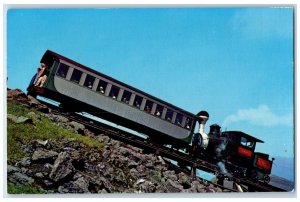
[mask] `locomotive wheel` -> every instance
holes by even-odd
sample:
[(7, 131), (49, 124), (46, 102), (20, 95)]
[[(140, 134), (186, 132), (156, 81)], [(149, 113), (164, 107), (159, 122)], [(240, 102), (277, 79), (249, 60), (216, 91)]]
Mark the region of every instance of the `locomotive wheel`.
[(250, 176), (252, 180), (256, 182), (257, 181), (258, 181), (257, 173), (253, 170), (251, 172), (251, 176)]

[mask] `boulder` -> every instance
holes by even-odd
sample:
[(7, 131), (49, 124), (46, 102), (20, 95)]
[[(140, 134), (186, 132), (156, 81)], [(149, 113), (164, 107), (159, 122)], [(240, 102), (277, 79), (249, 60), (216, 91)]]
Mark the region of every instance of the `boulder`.
[(183, 189), (189, 189), (191, 187), (190, 178), (184, 173), (182, 172), (178, 174), (178, 180), (180, 184), (185, 188)]
[(78, 123), (74, 121), (71, 121), (69, 124), (74, 130), (75, 131), (80, 134), (84, 134), (84, 132), (85, 126), (82, 124)]
[(202, 193), (206, 192), (205, 190), (205, 186), (198, 181), (194, 180), (196, 181), (194, 181), (191, 183), (191, 187), (190, 189), (191, 191), (197, 193), (195, 192)]
[(150, 181), (146, 181), (140, 185), (140, 188), (141, 192), (147, 193), (151, 193), (155, 192), (156, 188), (156, 186)]
[(30, 184), (34, 183), (34, 179), (22, 173), (21, 169), (18, 168), (13, 166), (8, 165), (7, 167), (7, 171), (8, 175), (7, 178), (8, 182), (10, 182), (15, 184), (28, 185), (32, 185)]
[(136, 168), (138, 165), (139, 164), (134, 161), (130, 161), (128, 164), (128, 168)]
[(58, 191), (60, 193), (89, 193), (89, 192), (88, 188), (89, 184), (84, 177), (81, 177), (77, 179), (77, 180), (66, 183), (61, 186), (59, 186)]
[(21, 116), (19, 117), (11, 114), (7, 114), (7, 119), (13, 122), (14, 123), (20, 124), (21, 123), (28, 123), (32, 124), (33, 122), (34, 121), (30, 118), (25, 117)]
[(38, 114), (32, 111), (32, 112), (27, 113), (27, 116), (33, 119), (33, 121), (36, 121), (41, 120), (41, 115)]
[(172, 193), (181, 192), (183, 191), (183, 186), (178, 183), (173, 181), (169, 179), (167, 180), (165, 185), (168, 193)]
[(176, 172), (172, 171), (166, 170), (168, 171), (163, 172), (163, 175), (168, 179), (172, 180), (173, 181), (177, 181), (178, 179), (178, 178), (175, 173)]
[(24, 166), (25, 167), (30, 165), (31, 164), (31, 160), (30, 157), (23, 157), (20, 161), (15, 164), (18, 166)]
[(63, 116), (57, 115), (52, 115), (55, 117), (53, 117), (56, 122), (64, 123), (68, 123), (69, 121), (69, 119)]
[(34, 161), (43, 160), (52, 159), (54, 160), (58, 155), (58, 153), (54, 151), (42, 149), (38, 148), (40, 149), (38, 149), (35, 151), (34, 152), (32, 156), (32, 160)]
[(83, 130), (84, 135), (90, 137), (94, 137), (95, 134), (89, 130), (88, 129), (84, 129), (84, 132)]
[(104, 145), (108, 144), (109, 141), (110, 143), (110, 138), (107, 136), (102, 134), (100, 135), (95, 137), (95, 139), (101, 143), (106, 144)]
[(57, 182), (62, 179), (68, 176), (72, 173), (73, 173), (74, 168), (73, 168), (70, 156), (67, 152), (60, 152), (58, 156), (54, 163), (53, 167), (49, 176), (53, 181)]
[(123, 155), (124, 156), (128, 156), (132, 155), (133, 152), (131, 152), (133, 151), (129, 149), (124, 147), (119, 147), (119, 153)]

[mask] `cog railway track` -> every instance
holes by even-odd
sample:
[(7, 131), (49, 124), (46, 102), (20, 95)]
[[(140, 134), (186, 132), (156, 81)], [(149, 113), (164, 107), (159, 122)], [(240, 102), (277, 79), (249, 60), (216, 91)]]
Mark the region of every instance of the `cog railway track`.
[[(150, 141), (144, 138), (136, 136), (131, 133), (108, 125), (82, 115), (72, 112), (63, 112), (61, 108), (47, 102), (40, 100), (38, 101), (46, 105), (53, 111), (51, 113), (65, 117), (70, 120), (75, 121), (84, 125), (85, 127), (93, 132), (104, 133), (112, 138), (125, 142), (145, 150), (145, 151), (176, 161), (180, 164), (190, 166), (190, 170), (186, 167), (180, 167), (170, 164), (170, 167), (186, 173), (191, 174), (194, 179), (196, 176), (196, 169), (198, 169), (210, 173), (218, 175), (220, 173), (217, 166), (209, 162), (202, 159), (192, 157), (187, 154), (182, 152)], [(285, 192), (286, 190), (265, 183), (257, 182), (252, 181), (252, 180), (240, 177), (230, 177), (230, 180), (239, 185), (240, 185), (239, 191), (243, 190), (244, 191), (270, 192), (274, 191), (279, 192)], [(224, 178), (216, 184), (211, 182), (208, 182), (228, 192), (236, 192), (239, 190), (223, 186), (223, 179), (228, 176), (224, 176)]]

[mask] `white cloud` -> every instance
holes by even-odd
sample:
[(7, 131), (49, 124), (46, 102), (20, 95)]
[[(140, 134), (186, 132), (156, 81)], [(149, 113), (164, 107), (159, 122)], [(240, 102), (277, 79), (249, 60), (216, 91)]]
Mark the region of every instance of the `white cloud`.
[(223, 126), (227, 126), (232, 123), (244, 121), (254, 125), (271, 127), (272, 126), (276, 126), (280, 125), (291, 126), (293, 125), (293, 115), (294, 114), (290, 113), (283, 115), (278, 115), (273, 113), (267, 105), (261, 105), (257, 108), (243, 109), (238, 110), (238, 112), (234, 114), (228, 116), (224, 119)]

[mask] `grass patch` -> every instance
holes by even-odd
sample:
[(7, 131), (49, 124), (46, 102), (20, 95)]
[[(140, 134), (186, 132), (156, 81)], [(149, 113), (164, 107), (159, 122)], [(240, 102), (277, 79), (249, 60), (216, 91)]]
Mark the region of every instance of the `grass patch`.
[(41, 188), (37, 186), (27, 185), (16, 185), (9, 183), (8, 184), (7, 190), (8, 194), (44, 194), (47, 192)]
[[(49, 139), (59, 141), (64, 140), (73, 139), (86, 145), (87, 147), (99, 150), (102, 150), (103, 144), (91, 138), (74, 133), (68, 130), (62, 128), (53, 124), (47, 117), (42, 116), (40, 120), (34, 122), (34, 124), (23, 123), (17, 124), (10, 121), (7, 122), (7, 154), (9, 164), (13, 164), (25, 156), (25, 153), (22, 151), (21, 146), (28, 143), (33, 140), (39, 139), (41, 140), (45, 140)], [(7, 113), (12, 114), (17, 116), (21, 116), (28, 117), (28, 113), (33, 111), (37, 114), (41, 113), (33, 109), (30, 109), (24, 106), (14, 102), (8, 102), (7, 107)]]

